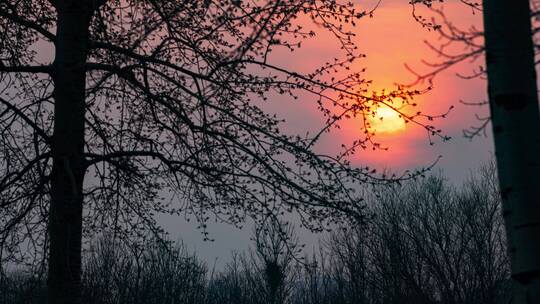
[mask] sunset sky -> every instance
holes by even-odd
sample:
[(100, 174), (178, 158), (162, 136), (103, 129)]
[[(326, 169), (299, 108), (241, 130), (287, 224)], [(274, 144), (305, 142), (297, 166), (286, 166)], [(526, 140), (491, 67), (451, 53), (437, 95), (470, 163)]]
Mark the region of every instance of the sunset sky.
[[(486, 99), (486, 83), (482, 80), (466, 80), (456, 77), (456, 73), (467, 73), (484, 62), (482, 58), (476, 62), (467, 62), (444, 72), (435, 79), (433, 90), (415, 100), (418, 104), (417, 110), (435, 115), (445, 113), (451, 105), (455, 107), (446, 118), (432, 122), (452, 139), (446, 142), (434, 137), (434, 145), (430, 145), (426, 131), (417, 126), (402, 123), (388, 111), (382, 110), (380, 115), (386, 115), (387, 122), (377, 126), (381, 130), (375, 139), (390, 150), (360, 150), (351, 159), (353, 164), (389, 170), (396, 173), (429, 165), (441, 157), (433, 171), (440, 171), (456, 184), (461, 182), (476, 168), (490, 159), (493, 149), (488, 127), (488, 138), (481, 136), (473, 140), (465, 139), (462, 134), (462, 129), (478, 124), (474, 114), (485, 117), (487, 109), (460, 104), (459, 100), (470, 102), (479, 102)], [(424, 43), (425, 39), (437, 44), (438, 34), (423, 27), (412, 18), (412, 11), (408, 1), (382, 1), (372, 18), (364, 17), (353, 30), (356, 35), (355, 41), (361, 52), (368, 56), (356, 63), (358, 69), (366, 68), (365, 78), (373, 80), (372, 90), (393, 89), (396, 83), (410, 83), (416, 78), (404, 67), (405, 63), (419, 72), (428, 70), (421, 60), (436, 61), (434, 54)], [(199, 231), (193, 230), (193, 225), (167, 218), (166, 225), (171, 231), (177, 231), (179, 236), (203, 258), (211, 264), (218, 258), (218, 266), (229, 260), (231, 250), (244, 250), (249, 244), (249, 228), (242, 231), (222, 224), (209, 225), (209, 232), (216, 242), (204, 243)], [(303, 42), (303, 49), (292, 53), (285, 51), (276, 51), (271, 58), (274, 62), (293, 70), (307, 72), (340, 54), (335, 38), (306, 22), (305, 27), (312, 27), (317, 33), (316, 38)], [(274, 111), (287, 120), (282, 129), (291, 133), (319, 129), (323, 122), (321, 115), (313, 105), (312, 98), (307, 97), (294, 101), (277, 96), (266, 106), (270, 111)], [(316, 149), (323, 152), (335, 153), (342, 143), (350, 143), (361, 131), (359, 119), (352, 119), (343, 123), (341, 130), (333, 131), (323, 137)], [(473, 25), (481, 29), (481, 14), (475, 14), (458, 1), (447, 1), (444, 5), (444, 10), (455, 24), (466, 28)], [(307, 244), (313, 243), (316, 238), (308, 233), (301, 233)], [(429, 84), (423, 84), (417, 88), (425, 88)]]
[(538, 230), (540, 186), (539, 142), (540, 0), (517, 3), (500, 0), (81, 0), (0, 0), (0, 207), (0, 299), (16, 304), (24, 300), (76, 304), (157, 302), (188, 302), (207, 304), (361, 302), (490, 303), (495, 299), (529, 299), (540, 304), (540, 234)]

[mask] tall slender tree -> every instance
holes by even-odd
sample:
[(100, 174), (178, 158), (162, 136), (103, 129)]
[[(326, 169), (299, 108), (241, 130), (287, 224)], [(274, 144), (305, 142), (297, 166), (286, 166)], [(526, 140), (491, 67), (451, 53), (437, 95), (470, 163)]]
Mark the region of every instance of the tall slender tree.
[(485, 32), (485, 43), (489, 101), (492, 122), (501, 195), (503, 202), (503, 211), (508, 239), (508, 248), (511, 260), (512, 277), (517, 283), (516, 303), (540, 303), (540, 127), (540, 116), (538, 104), (538, 94), (530, 16), (529, 1), (484, 0), (483, 9)]
[(81, 237), (82, 233), (83, 199), (83, 181), (86, 169), (84, 152), (85, 140), (86, 75), (85, 66), (89, 51), (89, 26), (97, 5), (97, 1), (85, 1), (81, 3), (70, 1), (53, 1), (57, 16), (55, 44), (55, 57), (51, 67), (54, 71), (50, 74), (54, 85), (53, 95), (54, 103), (54, 122), (50, 154), (52, 159), (51, 186), (48, 226), (50, 242), (48, 282), (49, 303), (76, 303), (80, 301)]

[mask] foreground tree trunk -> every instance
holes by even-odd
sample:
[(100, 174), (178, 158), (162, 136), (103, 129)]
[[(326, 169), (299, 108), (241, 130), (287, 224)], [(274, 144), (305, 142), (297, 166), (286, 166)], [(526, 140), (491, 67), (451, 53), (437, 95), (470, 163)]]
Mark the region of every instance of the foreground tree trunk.
[(533, 46), (532, 41), (529, 2), (525, 0), (514, 1), (502, 0), (484, 0), (484, 17), (486, 56), (489, 100), (495, 144), (496, 156), (503, 206), (503, 210), (508, 240), (508, 250), (511, 260), (511, 269), (515, 287), (513, 303), (540, 303), (540, 126), (540, 119)]
[(55, 86), (54, 95), (54, 111), (55, 115), (52, 151), (53, 157), (53, 166), (51, 180), (51, 198), (49, 218), (49, 230), (50, 238), (48, 284), (48, 300), (50, 304), (68, 304), (80, 303), (81, 244), (83, 195), (82, 189), (85, 170), (84, 155), (85, 101), (85, 64), (87, 55), (88, 33), (88, 28), (91, 15), (89, 6), (82, 1), (59, 1), (56, 6), (57, 12), (57, 31), (53, 78)]

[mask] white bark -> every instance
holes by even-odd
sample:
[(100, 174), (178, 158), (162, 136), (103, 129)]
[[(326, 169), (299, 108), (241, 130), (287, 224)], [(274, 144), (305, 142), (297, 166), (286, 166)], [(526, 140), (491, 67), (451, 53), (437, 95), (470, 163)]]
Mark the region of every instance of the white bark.
[(532, 41), (529, 2), (525, 0), (510, 1), (506, 0), (484, 0), (484, 21), (489, 100), (495, 144), (496, 156), (503, 206), (503, 210), (508, 240), (508, 249), (511, 260), (512, 277), (515, 281), (514, 303), (540, 303), (540, 127), (540, 119), (533, 46)]

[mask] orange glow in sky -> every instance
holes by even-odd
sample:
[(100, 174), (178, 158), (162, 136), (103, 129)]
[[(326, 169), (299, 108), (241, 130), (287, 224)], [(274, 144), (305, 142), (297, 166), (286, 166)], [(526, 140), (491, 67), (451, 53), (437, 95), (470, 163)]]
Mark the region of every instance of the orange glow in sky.
[[(442, 155), (442, 165), (458, 162), (464, 167), (474, 167), (475, 160), (467, 158), (456, 152), (467, 151), (473, 145), (465, 146), (462, 130), (475, 124), (475, 112), (484, 117), (485, 112), (479, 108), (471, 108), (460, 104), (459, 101), (480, 102), (486, 99), (486, 88), (483, 80), (469, 80), (456, 77), (456, 73), (467, 74), (482, 64), (483, 59), (476, 62), (466, 62), (458, 67), (446, 71), (436, 78), (432, 91), (414, 98), (415, 107), (408, 107), (402, 111), (409, 116), (420, 111), (426, 116), (417, 118), (421, 122), (442, 129), (443, 134), (452, 137), (451, 142), (443, 142), (441, 138), (430, 136), (422, 126), (411, 122), (406, 123), (396, 112), (384, 106), (378, 106), (374, 116), (366, 115), (369, 131), (375, 133), (372, 141), (380, 144), (381, 150), (368, 146), (364, 149), (358, 149), (350, 158), (353, 164), (397, 171), (430, 165)], [(373, 83), (366, 89), (370, 92), (390, 91), (396, 89), (396, 84), (406, 84), (415, 81), (415, 76), (404, 67), (405, 63), (419, 73), (431, 70), (422, 61), (432, 62), (442, 60), (435, 55), (423, 41), (428, 41), (435, 45), (443, 42), (437, 32), (425, 28), (414, 19), (409, 1), (387, 0), (380, 3), (372, 18), (366, 17), (359, 21), (352, 30), (355, 35), (352, 39), (360, 52), (367, 56), (356, 62), (353, 68), (359, 71), (365, 69), (363, 76)], [(291, 53), (284, 51), (275, 53), (274, 62), (291, 69), (306, 73), (340, 55), (339, 43), (329, 33), (305, 20), (301, 20), (307, 30), (315, 30), (316, 38), (303, 41), (301, 49)], [(288, 130), (302, 132), (307, 129), (311, 132), (318, 132), (315, 126), (324, 124), (319, 111), (314, 107), (313, 97), (302, 95), (298, 102), (276, 105), (277, 111), (286, 119)], [(331, 154), (337, 153), (341, 144), (349, 144), (365, 134), (363, 118), (357, 116), (340, 122), (340, 127), (323, 136), (316, 147), (321, 152)], [(443, 3), (445, 11), (453, 23), (465, 29), (473, 25), (481, 29), (481, 14), (474, 14), (458, 1), (447, 0)], [(455, 107), (446, 117), (432, 121), (426, 118), (431, 115), (436, 116), (447, 112), (451, 105)], [(370, 6), (364, 1), (355, 1), (359, 7), (368, 10)], [(422, 90), (431, 85), (424, 82), (416, 88)], [(430, 15), (429, 11), (416, 12), (426, 17)]]

